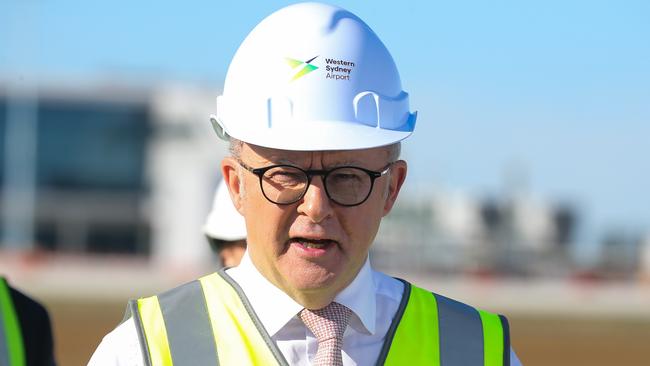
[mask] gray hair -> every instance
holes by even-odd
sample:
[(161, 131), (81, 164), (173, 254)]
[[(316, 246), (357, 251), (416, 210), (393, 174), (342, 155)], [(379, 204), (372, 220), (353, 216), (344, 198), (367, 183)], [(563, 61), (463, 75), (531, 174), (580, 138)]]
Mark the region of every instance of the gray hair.
[[(243, 145), (243, 141), (236, 139), (232, 137), (229, 137), (229, 151), (232, 157), (238, 160), (241, 158), (241, 153)], [(244, 198), (246, 194), (245, 187), (243, 183), (243, 171), (241, 166), (237, 165), (236, 173), (239, 178), (239, 182), (240, 198)]]
[(230, 136), (229, 141), (229, 151), (232, 157), (239, 159), (241, 157), (241, 153), (243, 145), (243, 141), (237, 139)]
[(387, 146), (388, 157), (388, 161), (391, 162), (397, 161), (400, 157), (401, 153), (401, 142), (397, 142)]

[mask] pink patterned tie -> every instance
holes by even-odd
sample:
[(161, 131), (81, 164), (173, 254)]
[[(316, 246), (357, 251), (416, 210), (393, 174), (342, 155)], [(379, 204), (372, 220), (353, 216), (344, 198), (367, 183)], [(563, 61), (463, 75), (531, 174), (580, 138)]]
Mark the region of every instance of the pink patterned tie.
[(298, 314), (303, 322), (312, 332), (315, 336), (318, 342), (318, 347), (313, 366), (343, 366), (341, 351), (343, 336), (352, 312), (346, 307), (338, 303), (333, 302), (321, 309), (317, 310), (304, 309)]

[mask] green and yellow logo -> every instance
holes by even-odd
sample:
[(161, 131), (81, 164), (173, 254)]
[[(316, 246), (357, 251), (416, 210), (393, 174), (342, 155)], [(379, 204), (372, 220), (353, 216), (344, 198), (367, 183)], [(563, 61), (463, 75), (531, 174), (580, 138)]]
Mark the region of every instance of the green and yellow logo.
[(290, 58), (286, 58), (286, 62), (292, 69), (296, 69), (301, 66), (303, 66), (293, 77), (290, 81), (294, 81), (307, 74), (319, 68), (318, 67), (310, 63), (319, 56), (315, 56), (307, 61), (302, 61)]

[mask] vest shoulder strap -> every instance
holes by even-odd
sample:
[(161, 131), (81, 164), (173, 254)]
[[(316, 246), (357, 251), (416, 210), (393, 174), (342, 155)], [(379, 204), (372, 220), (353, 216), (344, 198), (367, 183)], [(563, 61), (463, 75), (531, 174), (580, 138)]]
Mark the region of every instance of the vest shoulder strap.
[(133, 316), (142, 349), (145, 365), (157, 366), (161, 365), (210, 364), (242, 364), (287, 365), (286, 361), (257, 318), (242, 291), (230, 277), (222, 271), (201, 278), (156, 296), (140, 299), (129, 303), (126, 317)]
[(275, 365), (288, 366), (288, 363), (262, 324), (244, 293), (237, 283), (223, 270), (207, 276), (200, 279), (206, 300), (209, 305), (210, 317), (214, 334), (220, 354), (220, 359), (229, 360), (223, 364)]
[(378, 364), (395, 365), (403, 364), (407, 361), (414, 365), (481, 365), (492, 366), (509, 365), (509, 335), (507, 319), (503, 316), (476, 309), (470, 306), (437, 294), (431, 293), (402, 280), (405, 288), (402, 301), (386, 339)]

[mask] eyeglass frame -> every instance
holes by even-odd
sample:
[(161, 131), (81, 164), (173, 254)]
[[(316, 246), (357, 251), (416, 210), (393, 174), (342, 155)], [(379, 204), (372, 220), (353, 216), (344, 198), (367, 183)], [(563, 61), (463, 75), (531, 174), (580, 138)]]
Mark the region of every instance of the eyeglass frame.
[[(343, 207), (354, 207), (363, 204), (370, 196), (374, 188), (374, 184), (375, 180), (388, 173), (395, 161), (390, 162), (379, 171), (375, 171), (360, 167), (348, 165), (335, 167), (328, 170), (306, 170), (296, 166), (288, 164), (276, 164), (259, 168), (253, 168), (249, 166), (240, 159), (236, 159), (239, 165), (259, 178), (260, 189), (264, 197), (271, 203), (284, 206), (293, 204), (301, 200), (307, 192), (311, 184), (312, 178), (319, 175), (322, 179), (324, 189), (329, 200)], [(358, 203), (354, 204), (342, 204), (332, 198), (326, 184), (327, 176), (334, 171), (345, 168), (351, 168), (358, 169), (366, 173), (370, 178), (370, 188), (365, 198)], [(287, 167), (296, 169), (304, 173), (307, 178), (307, 183), (305, 188), (301, 194), (293, 201), (286, 203), (281, 203), (275, 202), (268, 197), (263, 187), (263, 181), (264, 175), (268, 170), (280, 167)]]

